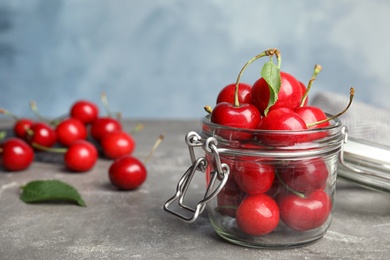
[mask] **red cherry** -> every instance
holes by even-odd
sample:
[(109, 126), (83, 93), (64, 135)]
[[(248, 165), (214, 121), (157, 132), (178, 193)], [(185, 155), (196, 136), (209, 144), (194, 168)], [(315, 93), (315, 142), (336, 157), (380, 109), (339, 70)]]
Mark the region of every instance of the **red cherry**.
[(34, 121), (30, 119), (25, 118), (21, 118), (16, 121), (13, 128), (13, 131), (16, 136), (22, 139), (26, 140), (28, 133), (27, 133), (28, 131), (34, 123)]
[(62, 121), (58, 124), (56, 128), (57, 140), (63, 145), (68, 146), (77, 140), (82, 140), (87, 138), (87, 129), (85, 125), (78, 119), (74, 118), (67, 118)]
[(70, 145), (64, 155), (64, 159), (65, 165), (69, 170), (76, 172), (85, 172), (89, 170), (94, 166), (96, 162), (98, 157), (98, 153), (96, 147), (91, 143), (85, 140), (77, 140)]
[(89, 101), (85, 100), (79, 100), (73, 104), (70, 110), (70, 116), (74, 118), (78, 119), (85, 124), (87, 124), (91, 123), (98, 118), (99, 110), (97, 106), (93, 103)]
[(279, 222), (280, 212), (277, 204), (271, 197), (266, 194), (259, 194), (246, 197), (241, 203), (237, 210), (236, 215), (236, 219), (238, 227), (245, 233), (249, 235), (256, 236), (264, 235), (270, 233), (275, 229)]
[(257, 135), (259, 141), (267, 145), (274, 146), (289, 146), (306, 141), (307, 141), (307, 135), (298, 133), (299, 132), (294, 133), (290, 131), (299, 131), (307, 129), (306, 125), (302, 118), (298, 115), (292, 110), (287, 108), (278, 108), (270, 111), (266, 117), (262, 118), (258, 126), (260, 130), (274, 131), (273, 133), (265, 132)]
[(250, 160), (238, 161), (234, 170), (235, 179), (238, 185), (243, 192), (253, 195), (264, 193), (268, 191), (272, 185), (275, 175), (273, 166), (267, 164), (260, 161), (255, 161), (252, 159)]
[[(240, 128), (244, 130), (252, 129), (256, 128), (259, 123), (261, 116), (257, 108), (250, 104), (244, 104), (237, 106), (233, 104), (226, 102), (221, 102), (216, 105), (212, 111), (210, 119), (213, 123), (229, 127)], [(239, 140), (252, 138), (253, 134), (252, 133), (227, 130), (226, 129), (222, 129), (217, 133), (227, 139), (231, 139), (233, 140), (237, 139)]]
[(122, 127), (120, 123), (117, 119), (110, 117), (99, 117), (92, 123), (90, 131), (93, 138), (98, 141), (106, 134), (112, 132), (120, 130), (122, 130)]
[(328, 169), (326, 164), (322, 158), (314, 158), (312, 159), (302, 160), (296, 161), (292, 161), (287, 165), (279, 167), (277, 171), (278, 171), (279, 176), (288, 187), (296, 191), (301, 192), (306, 194), (314, 191), (315, 190), (323, 188), (325, 185), (329, 174)]
[(143, 184), (146, 179), (147, 175), (147, 171), (144, 165), (141, 161), (134, 157), (130, 155), (125, 155), (116, 159), (111, 165), (109, 169), (109, 176), (110, 182), (120, 190), (133, 190), (137, 188)]
[(101, 138), (100, 142), (103, 152), (108, 158), (115, 159), (121, 157), (121, 156), (130, 154), (134, 151), (135, 147), (135, 142), (132, 136), (126, 132), (122, 131), (114, 131), (116, 132), (109, 133), (105, 135)]
[[(303, 106), (295, 109), (294, 111), (305, 121), (306, 125), (308, 125), (327, 119), (327, 117), (323, 110), (318, 107), (314, 106)], [(311, 128), (322, 128), (326, 127), (330, 125), (329, 121), (325, 121), (325, 122), (311, 126), (307, 127), (310, 129)]]
[(3, 168), (9, 171), (19, 171), (24, 170), (28, 168), (32, 162), (34, 158), (34, 153), (32, 147), (25, 142), (21, 139), (17, 138), (10, 138), (1, 143), (0, 148), (1, 164)]
[[(272, 107), (274, 109), (284, 107), (294, 109), (299, 106), (302, 98), (302, 90), (300, 85), (297, 79), (291, 75), (285, 72), (280, 72), (281, 78), (281, 84), (280, 89), (278, 93), (278, 98), (276, 102)], [(264, 78), (261, 78), (253, 84), (251, 95), (252, 95), (252, 103), (259, 109), (260, 113), (264, 115), (264, 111), (267, 107), (269, 102), (270, 96), (270, 92), (269, 87), (267, 83)]]
[[(233, 104), (234, 104), (235, 100), (235, 97), (236, 83), (232, 83), (224, 87), (219, 93), (217, 97), (216, 103), (227, 102)], [(239, 83), (238, 90), (238, 99), (239, 103), (244, 104), (249, 104), (252, 102), (251, 93), (252, 86), (246, 83)]]
[(279, 204), (280, 208), (280, 216), (283, 221), (286, 225), (292, 229), (300, 231), (304, 231), (312, 229), (319, 227), (326, 222), (330, 214), (332, 206), (331, 200), (328, 194), (322, 189), (318, 189), (311, 193), (308, 197), (304, 198), (298, 196), (294, 194), (290, 194), (282, 198), (281, 199)]
[(32, 125), (28, 131), (27, 140), (30, 144), (35, 143), (39, 145), (47, 147), (51, 147), (56, 143), (57, 139), (55, 130), (47, 124), (42, 122), (37, 122)]

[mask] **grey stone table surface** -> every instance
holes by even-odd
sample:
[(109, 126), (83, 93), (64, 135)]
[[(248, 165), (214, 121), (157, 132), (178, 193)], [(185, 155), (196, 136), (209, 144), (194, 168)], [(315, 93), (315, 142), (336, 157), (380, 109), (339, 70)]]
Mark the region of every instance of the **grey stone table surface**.
[[(90, 172), (79, 174), (73, 174), (66, 171), (60, 161), (48, 162), (37, 160), (25, 171), (16, 173), (0, 172), (0, 259), (207, 259), (388, 259), (390, 252), (390, 195), (364, 189), (338, 179), (335, 201), (334, 218), (330, 228), (324, 237), (315, 243), (299, 248), (280, 250), (251, 249), (231, 244), (219, 238), (215, 233), (205, 213), (195, 222), (191, 224), (185, 223), (164, 211), (163, 205), (167, 199), (173, 195), (179, 178), (189, 166), (190, 160), (184, 138), (187, 132), (201, 129), (200, 120), (183, 121), (179, 120), (130, 120), (124, 122), (125, 128), (130, 129), (138, 123), (144, 123), (144, 129), (134, 135), (137, 145), (134, 155), (142, 159), (146, 157), (158, 136), (164, 132), (165, 139), (147, 164), (148, 176), (146, 181), (139, 189), (132, 191), (119, 191), (112, 187), (108, 178), (108, 171), (111, 161), (101, 158)], [(26, 204), (19, 199), (20, 186), (30, 181), (40, 179), (59, 179), (76, 187), (88, 206), (83, 207), (67, 204), (46, 203), (42, 204)], [(204, 181), (196, 179), (194, 188), (201, 195), (204, 191)], [(11, 126), (13, 121), (3, 120), (0, 125), (3, 129)]]

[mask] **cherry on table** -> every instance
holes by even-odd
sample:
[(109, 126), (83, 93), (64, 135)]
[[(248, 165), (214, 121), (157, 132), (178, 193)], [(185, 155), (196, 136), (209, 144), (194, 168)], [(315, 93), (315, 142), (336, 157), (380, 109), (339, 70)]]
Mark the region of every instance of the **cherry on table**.
[(249, 235), (256, 236), (266, 235), (274, 230), (277, 226), (279, 222), (280, 216), (279, 208), (277, 204), (271, 197), (266, 194), (260, 194), (256, 195), (248, 196), (244, 198), (237, 210), (236, 214), (236, 218), (237, 224), (241, 231)]
[(120, 190), (133, 190), (139, 187), (143, 184), (147, 177), (147, 172), (146, 168), (142, 162), (134, 156), (130, 155), (125, 155), (116, 159), (111, 165), (109, 169), (109, 176), (110, 182)]
[(106, 134), (112, 132), (122, 130), (122, 126), (120, 122), (116, 119), (111, 117), (98, 117), (92, 124), (90, 129), (90, 133), (93, 138), (98, 141)]
[(88, 132), (87, 134), (87, 129), (83, 122), (82, 122), (78, 119), (70, 117), (61, 121), (56, 127), (55, 131), (56, 131), (57, 138), (58, 142), (65, 146), (69, 146), (70, 145), (77, 140), (83, 140), (87, 138)]
[(74, 103), (71, 107), (70, 112), (70, 116), (74, 118), (78, 119), (85, 124), (89, 124), (96, 120), (98, 118), (99, 110), (97, 106), (97, 105), (92, 102), (85, 100), (79, 100)]
[(70, 170), (76, 172), (84, 172), (88, 171), (93, 168), (97, 160), (98, 156), (98, 152), (95, 146), (91, 143), (85, 140), (78, 140), (74, 142), (65, 150), (64, 159), (65, 166)]
[(31, 164), (34, 158), (34, 152), (31, 146), (21, 139), (19, 138), (13, 137), (7, 139), (0, 144), (0, 150), (1, 164), (3, 168), (9, 171), (21, 171), (27, 169)]
[(43, 146), (47, 147), (51, 147), (55, 144), (57, 140), (57, 136), (55, 131), (52, 127), (47, 124), (43, 122), (36, 122), (27, 130), (27, 134), (26, 138), (27, 140), (30, 144), (34, 143)]
[(25, 118), (21, 118), (16, 121), (13, 128), (14, 135), (22, 139), (27, 140), (28, 131), (34, 123), (35, 122), (31, 119)]
[(118, 158), (124, 155), (130, 154), (134, 151), (135, 147), (135, 141), (132, 136), (132, 135), (124, 131), (116, 131), (107, 134), (102, 137), (100, 141), (100, 144), (102, 148), (104, 155), (109, 158), (114, 159)]

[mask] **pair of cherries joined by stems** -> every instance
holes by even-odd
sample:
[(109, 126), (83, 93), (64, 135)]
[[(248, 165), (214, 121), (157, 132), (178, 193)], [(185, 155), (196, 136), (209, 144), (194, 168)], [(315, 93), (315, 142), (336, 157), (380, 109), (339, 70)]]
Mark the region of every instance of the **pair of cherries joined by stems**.
[[(331, 120), (338, 117), (347, 111), (351, 104), (354, 96), (354, 89), (350, 88), (350, 101), (345, 109), (336, 115), (329, 117), (318, 107), (308, 105), (308, 93), (321, 68), (320, 64), (315, 66), (313, 75), (307, 86), (288, 73), (280, 71), (281, 59), (280, 52), (276, 49), (269, 49), (248, 61), (241, 70), (235, 83), (229, 84), (220, 91), (217, 98), (215, 107), (206, 106), (205, 110), (210, 113), (210, 121), (215, 124), (225, 126), (216, 130), (215, 134), (227, 140), (241, 142), (244, 149), (247, 144), (252, 149), (259, 147), (270, 149), (281, 147), (288, 147), (318, 140), (327, 136), (326, 129), (330, 124)], [(218, 210), (222, 214), (235, 218), (238, 226), (244, 233), (255, 236), (265, 235), (273, 231), (282, 222), (288, 227), (297, 231), (305, 231), (320, 227), (328, 219), (332, 206), (331, 199), (325, 188), (329, 174), (327, 165), (323, 158), (315, 158), (292, 161), (268, 161), (263, 158), (254, 157), (231, 159), (221, 156), (221, 160), (226, 160), (231, 172), (227, 183), (217, 197)], [(261, 76), (253, 85), (239, 82), (246, 67), (256, 60), (267, 55), (271, 60), (263, 65)], [(277, 57), (277, 65), (272, 62), (273, 55)], [(321, 129), (318, 131), (309, 131), (312, 129)]]
[[(40, 120), (36, 121), (28, 118), (20, 118), (3, 109), (0, 112), (13, 117), (15, 121), (13, 129), (15, 137), (5, 139), (0, 145), (1, 166), (7, 171), (21, 171), (27, 169), (34, 160), (34, 153), (43, 151), (60, 153), (64, 154), (64, 163), (67, 169), (73, 172), (87, 172), (93, 168), (99, 156), (99, 148), (106, 158), (113, 160), (108, 172), (111, 183), (118, 188), (124, 190), (130, 190), (138, 188), (146, 180), (147, 172), (144, 163), (132, 155), (136, 145), (135, 141), (131, 134), (123, 130), (120, 120), (112, 116), (108, 109), (106, 96), (102, 94), (102, 100), (108, 112), (108, 116), (99, 116), (99, 110), (96, 104), (86, 100), (79, 100), (72, 105), (66, 117), (48, 121), (39, 114), (35, 102), (30, 103), (33, 110)], [(143, 127), (140, 123), (133, 131), (138, 131)]]

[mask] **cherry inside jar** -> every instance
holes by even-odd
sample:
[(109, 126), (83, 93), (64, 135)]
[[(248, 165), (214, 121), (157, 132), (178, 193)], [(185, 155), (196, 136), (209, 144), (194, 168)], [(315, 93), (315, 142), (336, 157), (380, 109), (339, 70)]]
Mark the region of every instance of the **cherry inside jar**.
[[(206, 209), (211, 223), (217, 234), (228, 241), (247, 247), (279, 249), (302, 246), (315, 241), (324, 236), (331, 223), (338, 164), (346, 136), (346, 129), (337, 118), (330, 121), (330, 126), (299, 131), (281, 131), (247, 130), (222, 126), (211, 122), (207, 115), (202, 121), (201, 133), (189, 132), (186, 137), (186, 142), (189, 148), (192, 164), (179, 181), (175, 195), (165, 203), (164, 209), (188, 223), (194, 222), (201, 212)], [(206, 193), (194, 208), (185, 204), (185, 197), (193, 177), (198, 171), (206, 175)], [(201, 147), (204, 152), (204, 157), (195, 158), (194, 147)], [(178, 201), (179, 207), (172, 209), (171, 204)]]
[(315, 241), (323, 237), (331, 223), (338, 160), (343, 140), (342, 127), (341, 122), (337, 119), (331, 121), (330, 127), (300, 131), (271, 131), (245, 130), (212, 124), (206, 116), (203, 121), (201, 136), (205, 139), (213, 137), (218, 141), (219, 158), (206, 150), (207, 167), (206, 172), (206, 180), (209, 185), (209, 180), (216, 169), (219, 159), (220, 163), (229, 166), (230, 173), (225, 184), (213, 200), (207, 203), (207, 211), (212, 224), (218, 235), (233, 243), (249, 247), (270, 248), (281, 248), (301, 246)]

